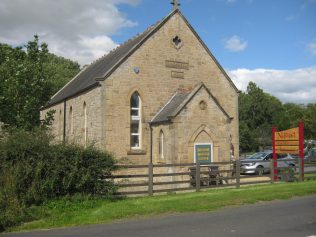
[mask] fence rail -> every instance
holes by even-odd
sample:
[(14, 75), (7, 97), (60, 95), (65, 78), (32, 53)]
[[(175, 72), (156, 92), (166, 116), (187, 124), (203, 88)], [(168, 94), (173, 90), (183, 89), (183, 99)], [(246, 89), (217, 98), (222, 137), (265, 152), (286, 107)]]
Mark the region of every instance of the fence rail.
[(302, 162), (298, 160), (284, 160), (296, 165), (293, 167), (278, 167), (275, 171), (273, 165), (273, 161), (267, 161), (267, 167), (262, 169), (263, 173), (258, 174), (258, 169), (247, 169), (247, 171), (253, 171), (254, 175), (248, 175), (244, 174), (245, 171), (242, 166), (242, 162), (238, 160), (235, 162), (219, 162), (203, 165), (192, 163), (170, 164), (127, 165), (118, 165), (118, 173), (107, 177), (112, 180), (118, 185), (119, 190), (115, 195), (153, 195), (156, 193), (164, 193), (194, 190), (199, 191), (203, 189), (223, 187), (234, 187), (238, 188), (243, 185), (248, 185), (270, 183), (282, 181), (299, 181), (303, 182), (305, 180), (316, 179), (316, 162), (305, 164), (305, 171), (302, 166)]

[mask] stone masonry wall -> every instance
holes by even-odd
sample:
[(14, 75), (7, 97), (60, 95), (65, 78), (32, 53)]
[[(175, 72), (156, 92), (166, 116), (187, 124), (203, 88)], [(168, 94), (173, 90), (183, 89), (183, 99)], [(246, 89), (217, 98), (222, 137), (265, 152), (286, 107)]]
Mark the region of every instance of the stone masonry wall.
[[(103, 109), (101, 103), (101, 86), (94, 89), (86, 92), (74, 98), (72, 98), (66, 101), (66, 139), (70, 142), (74, 142), (78, 144), (85, 145), (93, 144), (98, 147), (102, 148), (100, 143), (102, 134), (102, 130), (101, 111)], [(57, 141), (63, 141), (64, 117), (64, 102), (61, 103), (41, 111), (41, 118), (44, 118), (46, 113), (50, 110), (55, 110), (54, 121), (52, 125), (52, 130), (55, 137)], [(84, 102), (86, 105), (86, 123), (85, 121)]]
[[(195, 118), (183, 137), (179, 134), (168, 135), (183, 139), (170, 148), (171, 152), (182, 151), (183, 160), (190, 160), (183, 147), (176, 146), (186, 146), (188, 137), (203, 124), (210, 128), (214, 134), (214, 139), (218, 139), (217, 146), (218, 157), (227, 157), (229, 153), (229, 136), (232, 135), (232, 142), (235, 148), (235, 155), (238, 156), (238, 94), (213, 60), (183, 20), (178, 13), (167, 22), (149, 39), (141, 46), (108, 78), (102, 82), (102, 88), (106, 90), (103, 99), (106, 108), (103, 112), (102, 119), (105, 123), (103, 129), (102, 147), (115, 153), (117, 158), (127, 158), (137, 164), (148, 164), (150, 157), (150, 130), (148, 124), (153, 117), (170, 98), (178, 88), (190, 89), (195, 87), (198, 83), (203, 82), (230, 116), (234, 118), (231, 123), (224, 123), (222, 116), (217, 110), (213, 113), (214, 121), (199, 121), (199, 114), (195, 114)], [(136, 152), (130, 150), (130, 97), (134, 91), (138, 91), (142, 100), (142, 149)], [(183, 43), (178, 48), (174, 45), (173, 40), (177, 35)], [(134, 72), (135, 67), (139, 68), (139, 73)], [(174, 128), (178, 125), (169, 125), (170, 129)], [(223, 123), (219, 128), (215, 125)], [(154, 136), (153, 141), (158, 139)], [(220, 139), (217, 135), (221, 135)]]

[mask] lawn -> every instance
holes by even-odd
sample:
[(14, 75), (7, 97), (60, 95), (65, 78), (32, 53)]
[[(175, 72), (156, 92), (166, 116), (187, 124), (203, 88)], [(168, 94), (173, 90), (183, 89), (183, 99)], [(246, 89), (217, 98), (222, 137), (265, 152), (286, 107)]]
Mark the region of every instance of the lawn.
[(312, 194), (316, 194), (316, 181), (310, 181), (302, 183), (286, 183), (251, 186), (245, 187), (238, 189), (216, 189), (194, 193), (189, 193), (137, 198), (128, 198), (120, 200), (97, 199), (79, 198), (66, 199), (51, 201), (43, 205), (30, 208), (29, 211), (33, 217), (34, 221), (22, 225), (8, 230), (10, 231), (16, 231), (53, 228), (111, 222), (116, 220), (136, 218), (145, 218), (150, 216), (174, 213), (214, 211), (227, 206), (237, 206), (255, 203), (259, 201), (268, 201), (278, 199), (288, 199), (295, 196), (300, 196)]

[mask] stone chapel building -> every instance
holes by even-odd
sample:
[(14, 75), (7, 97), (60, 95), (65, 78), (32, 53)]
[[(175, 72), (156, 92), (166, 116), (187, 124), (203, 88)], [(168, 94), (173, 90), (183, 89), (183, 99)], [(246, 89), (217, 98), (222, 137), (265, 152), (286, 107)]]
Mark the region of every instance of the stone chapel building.
[(58, 141), (66, 140), (84, 145), (91, 144), (114, 153), (117, 159), (126, 158), (135, 164), (162, 163), (192, 163), (196, 161), (203, 163), (225, 161), (229, 161), (232, 152), (238, 158), (239, 146), (238, 97), (239, 91), (205, 44), (176, 6), (169, 15), (140, 34), (129, 40), (112, 51), (86, 67), (58, 92), (51, 99), (46, 107), (42, 109), (41, 114), (42, 119), (49, 110), (56, 110), (52, 130)]

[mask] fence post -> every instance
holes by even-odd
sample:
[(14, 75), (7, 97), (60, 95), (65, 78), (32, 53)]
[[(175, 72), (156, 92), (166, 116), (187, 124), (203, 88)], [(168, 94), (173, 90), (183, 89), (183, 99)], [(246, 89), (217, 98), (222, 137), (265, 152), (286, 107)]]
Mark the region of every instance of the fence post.
[(302, 167), (303, 163), (301, 158), (297, 158), (299, 159), (298, 165), (299, 163), (299, 181), (301, 182), (305, 181), (303, 179), (303, 174), (304, 176)]
[(271, 178), (270, 183), (273, 184), (274, 184), (275, 180), (274, 179), (274, 161), (272, 158), (270, 161), (270, 180)]
[(200, 191), (200, 164), (198, 163), (196, 163), (196, 181), (195, 179), (196, 185), (196, 192)]
[(240, 159), (236, 160), (236, 188), (240, 188), (240, 160), (238, 160)]
[(153, 165), (151, 162), (148, 166), (148, 192), (149, 196), (152, 196), (153, 194)]

